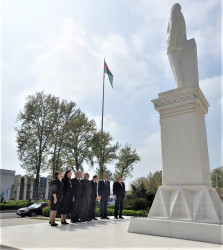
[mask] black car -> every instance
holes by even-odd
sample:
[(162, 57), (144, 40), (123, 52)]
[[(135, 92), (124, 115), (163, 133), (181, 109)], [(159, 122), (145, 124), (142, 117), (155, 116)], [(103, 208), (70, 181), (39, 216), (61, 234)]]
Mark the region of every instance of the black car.
[(18, 209), (16, 213), (18, 213), (16, 214), (22, 217), (27, 216), (31, 216), (42, 215), (42, 209), (49, 204), (45, 203), (35, 203), (31, 205), (31, 206), (23, 208)]

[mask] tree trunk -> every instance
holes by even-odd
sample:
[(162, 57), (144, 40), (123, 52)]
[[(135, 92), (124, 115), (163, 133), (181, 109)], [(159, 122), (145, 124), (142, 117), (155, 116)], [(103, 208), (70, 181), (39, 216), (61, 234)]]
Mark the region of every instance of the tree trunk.
[(56, 169), (56, 144), (54, 148), (53, 161), (53, 166), (52, 177), (54, 180), (54, 177)]
[(39, 176), (40, 171), (38, 168), (36, 176), (34, 183), (33, 192), (33, 199), (36, 203), (38, 201), (39, 197), (39, 182), (40, 174)]

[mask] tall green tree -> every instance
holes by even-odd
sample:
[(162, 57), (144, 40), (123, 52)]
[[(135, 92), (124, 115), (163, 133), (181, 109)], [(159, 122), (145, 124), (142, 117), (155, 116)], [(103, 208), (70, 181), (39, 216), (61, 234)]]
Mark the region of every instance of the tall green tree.
[(63, 155), (64, 150), (64, 146), (66, 143), (67, 136), (66, 136), (69, 130), (70, 125), (69, 127), (71, 121), (74, 120), (77, 115), (78, 111), (77, 111), (75, 102), (67, 102), (66, 100), (62, 100), (59, 105), (57, 111), (56, 122), (51, 134), (49, 142), (50, 148), (50, 157), (48, 163), (49, 168), (51, 172), (53, 179), (54, 177), (54, 172), (58, 170), (62, 171), (64, 167), (65, 163), (64, 154)]
[(75, 171), (79, 170), (83, 171), (83, 163), (86, 162), (91, 166), (93, 165), (92, 154), (92, 143), (96, 129), (96, 125), (94, 120), (89, 120), (85, 114), (79, 109), (78, 109), (74, 118), (70, 120), (66, 127), (66, 131), (64, 143), (64, 152), (65, 164)]
[(212, 187), (217, 188), (223, 188), (223, 166), (221, 166), (221, 167), (213, 169), (211, 173), (211, 175)]
[(150, 173), (147, 177), (148, 182), (147, 183), (146, 187), (149, 193), (154, 194), (156, 194), (158, 187), (162, 185), (162, 171), (156, 171), (154, 174)]
[(133, 198), (146, 198), (147, 196), (147, 191), (144, 183), (142, 181), (137, 187), (132, 184), (131, 183), (132, 190), (132, 194)]
[(102, 174), (106, 172), (109, 176), (109, 178), (113, 178), (111, 171), (111, 170), (108, 169), (108, 165), (110, 164), (117, 159), (117, 150), (119, 149), (120, 145), (117, 143), (113, 143), (113, 139), (109, 132), (105, 132), (101, 133), (101, 131), (99, 131), (95, 133), (92, 143), (92, 155), (94, 159), (94, 163), (96, 163), (97, 164), (96, 171), (100, 179), (101, 177), (102, 179)]
[(132, 182), (132, 185), (136, 187), (137, 189), (143, 183), (147, 191), (147, 193), (155, 195), (159, 186), (162, 185), (162, 171), (156, 171), (155, 173), (151, 173), (151, 171), (147, 177), (145, 177), (137, 178), (136, 180)]
[(23, 110), (18, 113), (17, 119), (16, 136), (18, 157), (21, 163), (21, 167), (25, 169), (28, 175), (35, 176), (33, 196), (34, 200), (38, 200), (39, 196), (39, 184), (40, 172), (46, 170), (46, 163), (48, 155), (49, 145), (49, 139), (56, 122), (57, 112), (58, 107), (59, 103), (59, 99), (51, 95), (47, 95), (43, 92), (38, 92), (33, 95), (28, 96), (28, 97)]
[(124, 179), (132, 176), (133, 168), (133, 164), (139, 162), (140, 160), (140, 158), (137, 153), (135, 149), (132, 149), (130, 145), (126, 144), (120, 151), (118, 157), (118, 162), (116, 163), (115, 170), (115, 175), (119, 175)]

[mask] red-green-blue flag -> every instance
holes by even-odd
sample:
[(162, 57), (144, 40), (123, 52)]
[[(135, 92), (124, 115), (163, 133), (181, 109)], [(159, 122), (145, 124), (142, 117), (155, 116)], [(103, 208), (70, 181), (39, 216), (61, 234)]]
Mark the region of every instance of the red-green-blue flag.
[(104, 62), (104, 74), (105, 72), (108, 76), (110, 83), (113, 89), (113, 76), (108, 67), (105, 61)]

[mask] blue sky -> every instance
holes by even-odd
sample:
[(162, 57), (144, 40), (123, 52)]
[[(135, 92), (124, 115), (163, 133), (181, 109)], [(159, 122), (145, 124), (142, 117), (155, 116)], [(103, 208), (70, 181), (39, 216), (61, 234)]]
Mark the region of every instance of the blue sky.
[[(112, 134), (115, 140), (123, 144), (130, 143), (137, 151), (141, 158), (141, 162), (135, 165), (134, 175), (132, 179), (126, 180), (128, 184), (134, 179), (162, 169), (159, 118), (158, 114), (154, 109), (151, 100), (157, 98), (158, 93), (175, 88), (175, 84), (166, 53), (165, 49), (166, 31), (170, 8), (176, 1), (138, 0), (128, 0), (119, 1), (85, 0), (81, 1), (73, 0), (2, 0), (2, 74), (1, 97), (1, 168), (8, 169), (15, 169), (17, 174), (26, 172), (19, 166), (17, 158), (14, 127), (17, 114), (23, 108), (27, 95), (43, 90), (65, 99), (75, 101), (78, 105), (89, 117), (94, 118), (100, 128), (101, 112), (103, 61), (104, 57), (114, 77), (114, 91), (106, 78), (105, 97), (105, 112), (104, 129)], [(197, 44), (200, 87), (209, 102), (210, 106), (206, 121), (210, 163), (210, 169), (223, 165), (221, 153), (222, 123), (221, 52), (221, 1), (217, 0), (191, 1), (178, 1), (182, 7), (182, 11), (186, 21), (188, 39), (195, 38)]]

